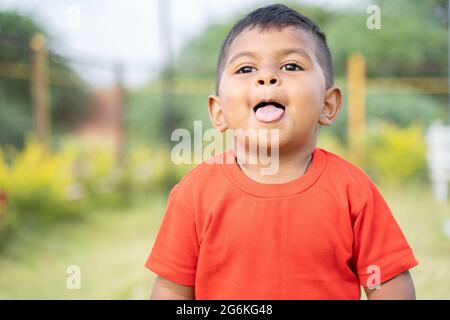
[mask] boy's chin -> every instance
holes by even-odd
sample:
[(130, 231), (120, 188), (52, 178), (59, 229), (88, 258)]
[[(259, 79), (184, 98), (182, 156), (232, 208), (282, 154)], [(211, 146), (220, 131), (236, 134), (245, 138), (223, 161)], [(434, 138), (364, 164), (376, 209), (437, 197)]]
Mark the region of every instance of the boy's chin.
[(284, 151), (282, 150), (293, 148), (291, 147), (299, 144), (295, 141), (281, 137), (280, 138), (275, 140), (275, 141), (270, 139), (266, 140), (261, 138), (258, 142), (258, 148), (267, 150), (270, 152), (277, 152)]
[(297, 150), (301, 149), (304, 145), (308, 143), (305, 139), (300, 138), (297, 136), (292, 136), (284, 134), (281, 131), (278, 141), (274, 143), (271, 142), (267, 143), (263, 143), (262, 142), (261, 147), (266, 147), (272, 149), (277, 148), (280, 154), (284, 151), (288, 151)]

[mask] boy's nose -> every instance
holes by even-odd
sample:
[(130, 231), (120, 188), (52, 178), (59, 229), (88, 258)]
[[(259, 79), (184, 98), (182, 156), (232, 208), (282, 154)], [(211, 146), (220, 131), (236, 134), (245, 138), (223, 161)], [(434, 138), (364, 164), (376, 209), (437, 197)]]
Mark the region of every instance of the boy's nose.
[(278, 76), (274, 73), (267, 73), (260, 75), (257, 79), (257, 85), (272, 85), (279, 84), (280, 81), (279, 80)]

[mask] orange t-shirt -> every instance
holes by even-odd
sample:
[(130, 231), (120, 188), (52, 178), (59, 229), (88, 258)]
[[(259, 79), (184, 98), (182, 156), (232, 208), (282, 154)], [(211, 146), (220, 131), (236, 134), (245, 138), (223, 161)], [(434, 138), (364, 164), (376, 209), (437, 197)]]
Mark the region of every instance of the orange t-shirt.
[[(237, 164), (212, 164), (202, 163), (189, 172), (171, 191), (163, 220), (152, 250), (146, 262), (146, 267), (159, 275), (182, 285), (195, 286), (195, 299), (360, 299), (360, 285), (366, 287), (374, 284), (377, 278), (382, 283), (413, 267), (418, 263), (400, 228), (383, 198), (369, 177), (362, 171), (338, 156), (317, 147), (313, 154), (313, 160), (306, 174), (290, 182), (282, 184), (262, 184), (250, 179), (242, 172)], [(226, 153), (219, 156), (225, 159)]]

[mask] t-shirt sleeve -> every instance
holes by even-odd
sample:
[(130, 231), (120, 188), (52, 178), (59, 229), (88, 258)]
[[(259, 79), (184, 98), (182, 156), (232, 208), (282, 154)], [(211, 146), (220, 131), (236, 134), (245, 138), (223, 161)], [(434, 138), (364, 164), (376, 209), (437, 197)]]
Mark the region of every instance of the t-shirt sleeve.
[(198, 254), (199, 249), (197, 237), (195, 220), (193, 212), (183, 203), (181, 203), (177, 195), (179, 185), (176, 185), (170, 192), (166, 209), (163, 219), (151, 252), (145, 264), (146, 267), (160, 276), (182, 285), (194, 286)]
[(418, 263), (406, 239), (388, 206), (376, 186), (370, 181), (370, 186), (369, 195), (365, 204), (356, 217), (353, 224), (354, 244), (353, 263), (359, 278), (360, 283), (363, 287), (374, 286), (380, 283), (387, 281), (417, 265)]

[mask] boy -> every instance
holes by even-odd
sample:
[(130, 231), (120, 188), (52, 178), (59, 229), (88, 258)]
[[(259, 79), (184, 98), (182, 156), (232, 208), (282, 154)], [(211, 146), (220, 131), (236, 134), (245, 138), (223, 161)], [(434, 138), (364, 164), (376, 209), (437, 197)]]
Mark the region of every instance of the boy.
[[(271, 5), (256, 10), (237, 23), (224, 41), (218, 62), (216, 94), (209, 97), (209, 115), (214, 127), (221, 132), (238, 129), (265, 129), (278, 130), (277, 150), (279, 154), (279, 167), (274, 175), (261, 174), (261, 164), (240, 161), (238, 153), (233, 153), (233, 164), (201, 164), (188, 173), (171, 191), (165, 215), (146, 266), (158, 275), (152, 293), (152, 299), (360, 299), (360, 285), (364, 288), (369, 299), (415, 299), (414, 287), (408, 270), (418, 263), (393, 216), (378, 190), (365, 173), (338, 156), (316, 147), (317, 135), (320, 125), (332, 125), (341, 109), (342, 91), (333, 84), (332, 62), (325, 36), (311, 20), (283, 5)], [(247, 145), (244, 152), (250, 152)]]

